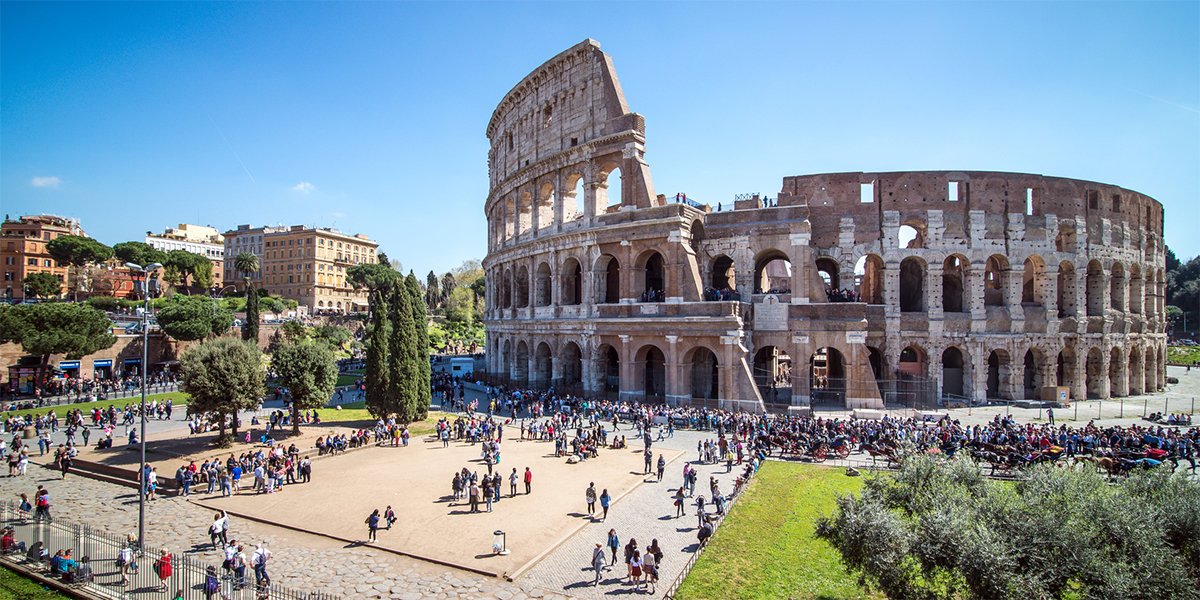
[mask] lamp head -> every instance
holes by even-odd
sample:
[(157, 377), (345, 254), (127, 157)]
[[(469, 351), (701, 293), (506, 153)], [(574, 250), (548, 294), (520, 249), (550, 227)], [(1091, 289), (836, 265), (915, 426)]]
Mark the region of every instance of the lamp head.
[(163, 265), (160, 263), (153, 263), (149, 265), (144, 269), (148, 272), (152, 272), (162, 268)]
[(126, 262), (125, 265), (128, 268), (135, 271), (144, 271), (143, 267), (139, 265), (132, 262)]

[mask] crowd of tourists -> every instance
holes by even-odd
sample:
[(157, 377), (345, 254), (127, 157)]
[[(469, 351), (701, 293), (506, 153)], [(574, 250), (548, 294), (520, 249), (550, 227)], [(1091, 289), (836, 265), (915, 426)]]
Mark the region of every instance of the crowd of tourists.
[[(64, 396), (73, 401), (89, 401), (102, 400), (118, 392), (129, 392), (141, 388), (142, 378), (139, 371), (133, 370), (122, 376), (106, 377), (81, 377), (70, 375), (54, 378), (49, 378), (40, 386), (34, 388), (31, 398), (20, 400), (15, 380), (2, 389), (5, 399), (14, 403), (4, 408), (34, 408), (42, 406), (46, 399), (59, 396)], [(146, 383), (151, 386), (173, 385), (179, 383), (179, 374), (169, 371), (151, 374)]]
[(856, 302), (861, 302), (861, 296), (856, 292), (852, 290), (844, 288), (840, 289), (835, 289), (831, 287), (825, 289), (825, 293), (828, 301), (833, 303)]

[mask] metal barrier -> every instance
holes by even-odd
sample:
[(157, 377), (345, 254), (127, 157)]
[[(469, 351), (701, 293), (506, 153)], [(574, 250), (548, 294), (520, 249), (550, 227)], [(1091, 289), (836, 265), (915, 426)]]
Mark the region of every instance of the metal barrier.
[[(15, 547), (3, 555), (3, 561), (14, 563), (48, 578), (61, 580), (63, 575), (50, 572), (50, 558), (59, 551), (71, 549), (73, 561), (80, 562), (86, 557), (92, 573), (91, 580), (65, 583), (80, 593), (95, 597), (116, 599), (163, 598), (164, 585), (168, 594), (177, 592), (186, 600), (210, 600), (217, 597), (235, 600), (277, 599), (282, 600), (332, 600), (339, 597), (322, 593), (297, 591), (273, 584), (258, 585), (251, 565), (247, 564), (244, 577), (240, 581), (232, 571), (225, 572), (220, 563), (209, 563), (191, 556), (172, 554), (172, 572), (167, 579), (160, 578), (153, 565), (161, 555), (161, 549), (146, 547), (143, 552), (134, 552), (135, 571), (118, 566), (118, 557), (121, 549), (130, 545), (126, 540), (94, 529), (90, 526), (71, 523), (60, 519), (42, 519), (23, 511), (13, 502), (5, 501), (0, 507), (0, 525), (13, 529)], [(205, 588), (209, 566), (215, 569), (218, 591), (209, 591)]]
[[(45, 409), (66, 405), (89, 404), (88, 394), (65, 394), (51, 397), (44, 397), (39, 401), (29, 398), (9, 400), (0, 403), (0, 410)], [(140, 385), (129, 389), (114, 390), (101, 394), (97, 392), (96, 401), (102, 401), (120, 399), (140, 399), (141, 393)], [(147, 385), (147, 396), (179, 391), (180, 383), (164, 383)]]

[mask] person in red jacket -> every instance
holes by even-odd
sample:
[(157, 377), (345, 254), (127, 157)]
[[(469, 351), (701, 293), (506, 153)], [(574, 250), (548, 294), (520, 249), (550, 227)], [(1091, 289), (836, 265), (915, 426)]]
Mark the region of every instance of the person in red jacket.
[(169, 581), (172, 574), (172, 556), (166, 549), (162, 549), (160, 557), (154, 562), (154, 570), (160, 579), (163, 591), (169, 589)]
[(525, 493), (528, 495), (531, 491), (531, 485), (533, 477), (530, 468), (526, 466), (524, 475)]

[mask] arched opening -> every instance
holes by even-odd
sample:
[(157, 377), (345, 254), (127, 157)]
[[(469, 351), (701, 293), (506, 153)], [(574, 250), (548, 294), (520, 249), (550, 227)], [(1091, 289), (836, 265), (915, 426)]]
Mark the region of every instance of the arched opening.
[(596, 271), (601, 275), (597, 279), (598, 286), (597, 303), (620, 303), (620, 266), (618, 260), (612, 255), (604, 254), (598, 258)]
[(666, 392), (665, 367), (665, 357), (662, 351), (653, 345), (648, 345), (641, 348), (636, 355), (636, 359), (641, 366), (642, 384), (642, 389), (647, 399), (655, 398), (660, 399), (664, 397)]
[(855, 271), (858, 287), (858, 291), (861, 301), (871, 304), (883, 304), (883, 279), (884, 263), (879, 256), (872, 254), (862, 256), (856, 263)]
[(502, 278), (502, 290), (501, 288), (502, 304), (503, 308), (507, 309), (512, 308), (512, 304), (513, 300), (512, 295), (513, 288), (512, 273), (510, 269), (505, 269)]
[(924, 237), (922, 231), (911, 225), (906, 224), (899, 227), (898, 234), (898, 247), (904, 249), (917, 249), (924, 248)]
[(528, 308), (530, 296), (529, 292), (530, 288), (529, 273), (528, 267), (521, 265), (517, 271), (515, 296), (515, 304), (517, 308)]
[(1086, 367), (1086, 396), (1090, 399), (1100, 399), (1107, 397), (1107, 375), (1104, 363), (1104, 357), (1103, 353), (1099, 348), (1093, 347), (1088, 352), (1085, 363)]
[(690, 357), (686, 362), (690, 367), (691, 397), (698, 399), (717, 399), (719, 391), (719, 366), (716, 355), (706, 347), (697, 347), (690, 353)]
[(533, 377), (530, 383), (536, 389), (544, 389), (550, 385), (552, 378), (553, 365), (552, 354), (550, 347), (545, 341), (537, 345), (534, 355), (534, 370)]
[(567, 176), (565, 181), (566, 187), (562, 195), (563, 209), (563, 222), (572, 222), (582, 218), (585, 211), (585, 197), (583, 180), (583, 176), (578, 173), (574, 173)]
[(643, 255), (640, 260), (640, 267), (643, 272), (643, 288), (639, 299), (643, 302), (663, 302), (665, 298), (665, 267), (664, 260), (661, 254), (654, 250)]
[(1046, 292), (1045, 265), (1042, 259), (1037, 256), (1030, 256), (1024, 261), (1022, 291), (1022, 303), (1027, 305), (1044, 306)]
[(693, 221), (689, 231), (690, 235), (690, 246), (694, 254), (699, 258), (701, 254), (701, 247), (705, 238), (705, 230), (703, 222), (699, 220)]
[(1130, 313), (1137, 314), (1142, 314), (1143, 309), (1144, 286), (1140, 269), (1137, 264), (1132, 264), (1129, 273), (1129, 299), (1128, 304)]
[(786, 254), (777, 250), (770, 250), (761, 254), (756, 262), (755, 273), (754, 293), (786, 294), (791, 292), (792, 266)]
[(513, 363), (512, 349), (510, 340), (504, 340), (501, 353), (501, 362), (500, 366), (505, 377), (512, 377), (514, 364)]
[(951, 255), (945, 259), (943, 264), (942, 283), (942, 307), (944, 312), (951, 313), (961, 313), (968, 312), (969, 302), (966, 286), (966, 269), (967, 261), (959, 255)]
[(1119, 347), (1115, 347), (1111, 349), (1109, 357), (1109, 388), (1110, 396), (1122, 396), (1126, 394), (1125, 385), (1125, 364)]
[(549, 306), (552, 301), (552, 284), (551, 271), (549, 265), (543, 261), (537, 268), (536, 274), (535, 297), (535, 305), (541, 307)]
[(539, 231), (553, 226), (554, 222), (554, 208), (557, 202), (557, 196), (553, 184), (549, 182), (544, 182), (540, 188), (538, 193), (536, 206), (537, 228)]
[(598, 204), (605, 209), (601, 212), (609, 212), (616, 211), (623, 202), (622, 193), (623, 188), (622, 183), (623, 177), (619, 167), (614, 167), (610, 171), (601, 173), (600, 179), (603, 183), (597, 187), (596, 195)]
[(1146, 394), (1160, 391), (1158, 380), (1157, 354), (1152, 348), (1148, 347), (1142, 352), (1145, 358), (1144, 365), (1143, 388)]
[(816, 260), (815, 264), (817, 271), (823, 282), (827, 291), (840, 289), (839, 272), (838, 264), (834, 259), (827, 257), (821, 257)]
[(755, 353), (753, 367), (753, 375), (763, 400), (767, 402), (778, 402), (779, 398), (778, 388), (788, 389), (790, 395), (791, 379), (791, 358), (785, 351), (774, 346), (764, 346)]
[(962, 352), (956, 347), (949, 347), (942, 354), (942, 397), (965, 398), (964, 385), (964, 358)]
[(1008, 353), (1003, 350), (994, 350), (989, 355), (987, 364), (988, 368), (986, 395), (990, 399), (1010, 399), (1006, 383), (1010, 380), (1011, 362)]
[(560, 297), (562, 304), (567, 305), (578, 305), (582, 303), (582, 287), (583, 281), (581, 265), (577, 259), (571, 257), (564, 262), (562, 267)]
[(561, 372), (562, 384), (568, 389), (581, 385), (582, 379), (582, 353), (579, 346), (574, 342), (566, 342), (563, 347), (560, 358), (561, 364)]
[(1142, 354), (1140, 348), (1135, 346), (1130, 350), (1128, 368), (1128, 395), (1142, 395), (1145, 391), (1143, 379), (1144, 369), (1142, 362)]
[(503, 201), (503, 208), (502, 212), (503, 224), (504, 240), (509, 240), (514, 238), (517, 230), (516, 226), (518, 221), (517, 213), (518, 205), (514, 197), (510, 196)]
[(879, 348), (873, 347), (868, 347), (868, 361), (871, 367), (874, 378), (878, 381), (883, 381), (884, 367), (883, 353)]
[(1058, 354), (1056, 361), (1056, 385), (1060, 387), (1070, 387), (1072, 396), (1075, 394), (1075, 388), (1076, 367), (1075, 363), (1076, 357), (1074, 350), (1069, 347), (1064, 347)]
[(724, 255), (720, 255), (713, 260), (711, 272), (711, 287), (716, 290), (721, 291), (732, 291), (736, 286), (736, 272), (733, 260), (729, 257)]
[(900, 312), (925, 312), (925, 294), (924, 290), (925, 276), (925, 263), (917, 257), (908, 257), (901, 262), (899, 275), (900, 283)]
[(1087, 316), (1092, 317), (1097, 317), (1104, 316), (1105, 311), (1104, 300), (1105, 282), (1103, 268), (1098, 260), (1092, 260), (1087, 264), (1086, 281), (1086, 304)]
[(1055, 247), (1057, 252), (1074, 252), (1076, 245), (1076, 232), (1074, 226), (1063, 226), (1060, 221), (1060, 228), (1056, 237)]
[(1126, 284), (1123, 265), (1114, 261), (1110, 278), (1110, 305), (1113, 310), (1117, 311), (1124, 312), (1125, 308), (1125, 286)]
[(1072, 263), (1064, 261), (1059, 264), (1059, 272), (1057, 278), (1057, 309), (1059, 318), (1069, 318), (1077, 316), (1078, 306), (1075, 269)]
[(810, 356), (810, 391), (813, 404), (832, 404), (845, 405), (846, 385), (844, 359), (839, 351), (831, 347), (827, 347), (819, 349)]
[(1005, 291), (1009, 274), (1008, 260), (1000, 255), (993, 255), (986, 260), (984, 274), (984, 306), (1005, 306)]
[(529, 232), (532, 227), (533, 201), (533, 197), (528, 191), (524, 191), (519, 194), (518, 210), (519, 208), (518, 219), (518, 233), (523, 235)]
[(1042, 363), (1040, 353), (1031, 348), (1024, 353), (1023, 362), (1023, 398), (1028, 399), (1038, 399), (1040, 396), (1040, 389), (1045, 386), (1045, 383), (1041, 366)]
[(899, 374), (917, 377), (925, 377), (927, 374), (927, 357), (925, 351), (919, 347), (914, 345), (910, 345), (902, 350), (899, 356), (898, 369)]
[(616, 349), (610, 345), (606, 344), (600, 348), (600, 361), (599, 370), (601, 377), (601, 384), (604, 391), (609, 392), (618, 392), (620, 389), (620, 358)]
[(517, 342), (513, 373), (513, 378), (519, 385), (527, 385), (529, 376), (529, 351), (527, 343), (523, 340)]

